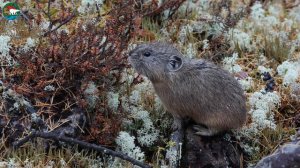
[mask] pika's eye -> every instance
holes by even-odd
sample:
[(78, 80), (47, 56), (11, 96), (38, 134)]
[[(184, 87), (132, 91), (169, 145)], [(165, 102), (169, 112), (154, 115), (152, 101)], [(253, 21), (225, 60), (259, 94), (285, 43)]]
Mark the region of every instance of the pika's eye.
[(176, 66), (176, 61), (174, 60), (170, 60), (169, 63), (171, 66), (175, 68)]
[(152, 54), (151, 53), (147, 51), (142, 54), (146, 57), (148, 57)]

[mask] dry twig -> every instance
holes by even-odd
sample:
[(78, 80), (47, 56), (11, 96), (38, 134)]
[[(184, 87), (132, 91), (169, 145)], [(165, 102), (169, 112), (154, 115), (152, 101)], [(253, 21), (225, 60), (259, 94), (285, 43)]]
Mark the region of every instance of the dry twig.
[(76, 144), (84, 148), (88, 149), (92, 149), (96, 151), (101, 152), (105, 154), (111, 155), (115, 157), (118, 157), (124, 160), (128, 161), (134, 165), (141, 166), (139, 167), (146, 168), (150, 168), (150, 166), (143, 163), (130, 157), (129, 156), (122, 153), (118, 152), (112, 150), (99, 145), (97, 145), (85, 142), (69, 137), (67, 137), (63, 135), (59, 135), (55, 133), (51, 132), (38, 132), (34, 131), (24, 138), (19, 141), (13, 143), (14, 148), (17, 148), (24, 144), (30, 140), (34, 138), (40, 137), (40, 138), (56, 140), (57, 141), (65, 142), (71, 144)]

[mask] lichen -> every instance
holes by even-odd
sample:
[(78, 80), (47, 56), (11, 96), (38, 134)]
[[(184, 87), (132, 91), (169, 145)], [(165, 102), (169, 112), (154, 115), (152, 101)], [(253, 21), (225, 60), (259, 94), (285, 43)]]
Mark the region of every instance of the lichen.
[(119, 134), (119, 135), (116, 140), (117, 145), (119, 146), (121, 151), (131, 157), (135, 158), (136, 160), (143, 161), (145, 156), (144, 157), (144, 153), (141, 151), (140, 147), (136, 146), (134, 142), (135, 138), (136, 137), (131, 136), (126, 132), (121, 131)]

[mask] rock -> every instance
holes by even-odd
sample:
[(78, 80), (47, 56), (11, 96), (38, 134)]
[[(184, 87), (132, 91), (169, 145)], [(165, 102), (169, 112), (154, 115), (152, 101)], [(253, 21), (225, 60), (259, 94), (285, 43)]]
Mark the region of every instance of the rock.
[(183, 163), (183, 167), (198, 168), (221, 168), (225, 167), (238, 168), (242, 166), (241, 160), (242, 156), (242, 151), (237, 142), (229, 140), (231, 139), (230, 134), (224, 134), (218, 135), (211, 137), (202, 137), (194, 134), (194, 130), (190, 127), (186, 130), (186, 136), (184, 150), (185, 151), (184, 156)]
[(300, 168), (300, 139), (299, 135), (300, 132), (298, 132), (298, 135), (295, 136), (299, 138), (297, 138), (292, 142), (287, 143), (278, 148), (276, 151), (268, 156), (264, 157), (263, 159), (259, 161), (255, 168)]
[[(181, 158), (181, 161), (178, 161), (172, 164), (170, 163), (171, 167), (178, 167), (201, 168), (221, 168), (225, 167), (236, 168), (243, 167), (241, 162), (242, 158), (242, 150), (238, 144), (239, 143), (235, 140), (232, 141), (231, 139), (236, 139), (228, 133), (214, 136), (210, 137), (206, 137), (200, 136), (195, 134), (195, 130), (190, 126), (184, 131), (183, 135), (176, 131), (172, 134), (171, 139), (175, 141), (177, 145), (170, 149), (172, 154), (177, 158)], [(183, 140), (182, 151), (178, 150), (179, 146), (178, 145), (182, 137), (185, 137), (184, 142)], [(167, 158), (170, 162), (170, 154), (167, 153)], [(181, 156), (177, 155), (181, 152)]]

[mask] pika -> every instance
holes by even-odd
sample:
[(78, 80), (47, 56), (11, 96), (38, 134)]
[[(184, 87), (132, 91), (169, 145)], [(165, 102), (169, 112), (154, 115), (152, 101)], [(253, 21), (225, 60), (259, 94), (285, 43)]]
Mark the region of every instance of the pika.
[(182, 121), (187, 118), (196, 123), (194, 127), (196, 134), (204, 136), (210, 136), (232, 129), (240, 128), (246, 120), (246, 99), (239, 83), (231, 74), (213, 63), (202, 59), (190, 59), (185, 57), (174, 47), (170, 44), (161, 42), (139, 44), (137, 47), (129, 52), (129, 61), (135, 70), (149, 79), (153, 85), (156, 93), (161, 100), (167, 111), (171, 113), (174, 118), (174, 126), (178, 129), (182, 129)]

